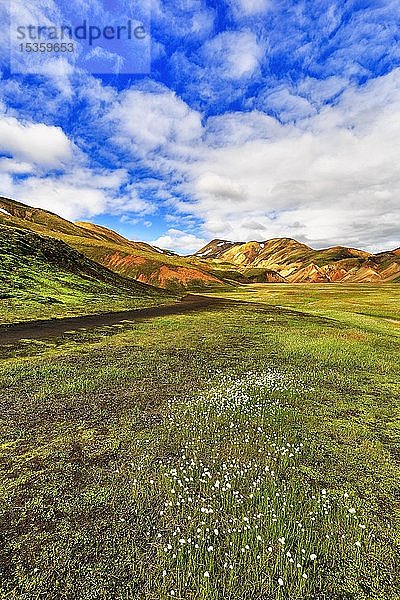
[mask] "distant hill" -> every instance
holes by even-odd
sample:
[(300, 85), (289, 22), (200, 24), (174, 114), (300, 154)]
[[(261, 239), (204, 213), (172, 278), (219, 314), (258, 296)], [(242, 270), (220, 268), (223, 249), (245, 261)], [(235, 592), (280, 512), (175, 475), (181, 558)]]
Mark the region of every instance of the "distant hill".
[(375, 255), (365, 251), (341, 246), (337, 246), (320, 250), (316, 250), (291, 238), (276, 238), (260, 242), (255, 241), (245, 242), (233, 242), (217, 239), (211, 241), (194, 255), (203, 262), (212, 263), (217, 267), (222, 265), (226, 269), (236, 266), (243, 275), (251, 269), (254, 278), (258, 272), (261, 278), (266, 270), (281, 277), (281, 281), (294, 283), (371, 282), (400, 282), (400, 249)]

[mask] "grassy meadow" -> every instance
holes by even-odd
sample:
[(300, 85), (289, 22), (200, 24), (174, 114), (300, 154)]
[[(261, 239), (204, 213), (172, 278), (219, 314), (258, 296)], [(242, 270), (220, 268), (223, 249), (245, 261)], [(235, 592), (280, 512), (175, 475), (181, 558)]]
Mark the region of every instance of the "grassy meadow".
[(400, 286), (274, 285), (233, 288), (224, 296), (240, 301), (202, 311), (65, 334), (62, 338), (40, 341), (24, 341), (1, 348), (0, 379), (1, 428), (0, 517), (0, 598), (16, 600), (163, 600), (169, 598), (192, 600), (396, 600), (400, 598), (399, 459)]

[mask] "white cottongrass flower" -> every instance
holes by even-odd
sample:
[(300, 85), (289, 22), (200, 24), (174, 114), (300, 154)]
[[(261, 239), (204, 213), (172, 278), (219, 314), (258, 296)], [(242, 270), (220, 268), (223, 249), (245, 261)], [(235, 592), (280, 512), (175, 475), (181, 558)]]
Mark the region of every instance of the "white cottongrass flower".
[(312, 561), (316, 560), (317, 556), (316, 554), (312, 553), (310, 556), (310, 560)]
[(284, 584), (284, 582), (282, 578), (280, 577), (279, 576), (278, 581), (279, 586), (283, 586)]
[(207, 578), (211, 577), (210, 576), (209, 572), (207, 571), (204, 572), (204, 577)]

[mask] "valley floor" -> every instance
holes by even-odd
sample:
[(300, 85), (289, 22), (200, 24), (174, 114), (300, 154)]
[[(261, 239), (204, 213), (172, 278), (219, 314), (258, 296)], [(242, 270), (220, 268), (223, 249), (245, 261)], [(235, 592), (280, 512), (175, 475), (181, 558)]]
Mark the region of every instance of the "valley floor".
[(17, 341), (1, 348), (0, 378), (1, 430), (0, 598), (34, 600), (41, 598), (75, 600), (117, 599), (264, 600), (272, 599), (389, 600), (400, 599), (399, 456), (400, 290), (399, 286), (290, 286), (278, 284), (235, 289), (223, 296), (243, 302), (215, 305), (198, 312), (158, 316), (150, 320), (77, 331), (49, 339)]

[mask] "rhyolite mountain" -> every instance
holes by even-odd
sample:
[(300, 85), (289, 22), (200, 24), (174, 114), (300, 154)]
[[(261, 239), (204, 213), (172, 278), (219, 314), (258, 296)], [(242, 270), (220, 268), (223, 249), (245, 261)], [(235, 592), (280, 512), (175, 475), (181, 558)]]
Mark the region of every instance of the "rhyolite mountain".
[(28, 206), (20, 202), (0, 197), (0, 225), (30, 231), (44, 237), (58, 239), (87, 258), (124, 278), (176, 291), (218, 289), (230, 284), (269, 283), (332, 283), (336, 282), (359, 283), (400, 282), (400, 249), (374, 254), (361, 250), (340, 246), (317, 250), (290, 238), (276, 238), (264, 241), (236, 242), (218, 239), (213, 240), (192, 256), (180, 256), (171, 251), (162, 249), (141, 241), (132, 241), (105, 227), (91, 223), (81, 222), (73, 223), (45, 210)]
[(251, 270), (254, 276), (258, 271), (260, 275), (265, 271), (278, 274), (284, 281), (292, 283), (319, 283), (344, 282), (350, 283), (375, 282), (400, 282), (400, 249), (374, 254), (361, 250), (340, 246), (317, 250), (290, 238), (276, 238), (260, 242), (255, 241), (245, 242), (233, 242), (217, 239), (213, 240), (195, 254), (197, 258), (210, 264), (235, 266), (243, 272)]

